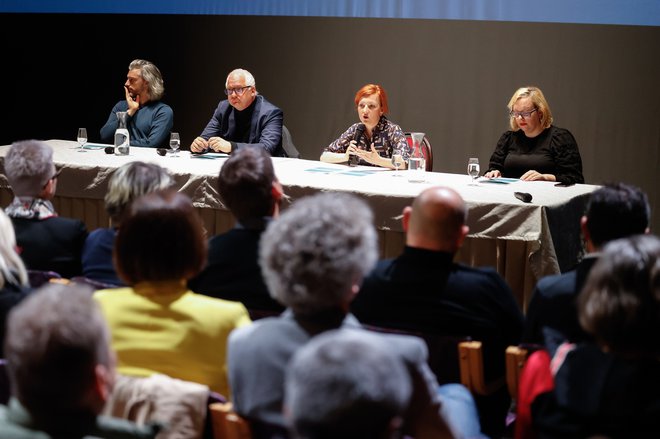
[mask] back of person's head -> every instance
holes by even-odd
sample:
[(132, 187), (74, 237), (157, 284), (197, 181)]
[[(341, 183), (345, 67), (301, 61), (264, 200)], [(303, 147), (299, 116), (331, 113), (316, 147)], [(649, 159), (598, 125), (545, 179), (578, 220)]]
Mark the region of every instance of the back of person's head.
[(111, 391), (114, 369), (114, 358), (110, 350), (109, 331), (100, 310), (92, 297), (93, 292), (87, 286), (77, 285), (46, 284), (15, 307), (9, 314), (4, 352), (8, 363), (8, 370), (13, 393), (29, 412), (40, 427), (46, 430), (54, 428), (63, 422), (63, 418), (93, 418), (101, 411), (106, 395)]
[(411, 211), (407, 214), (404, 210), (404, 216), (409, 215), (407, 234), (407, 244), (411, 246), (416, 247), (453, 252), (457, 251), (464, 235), (467, 231), (465, 227), (467, 216), (467, 208), (462, 198), (457, 192), (450, 188), (437, 186), (425, 190), (414, 199)]
[(140, 59), (135, 59), (129, 64), (128, 69), (133, 70), (137, 69), (141, 70), (141, 76), (148, 83), (149, 93), (150, 100), (156, 101), (161, 99), (164, 93), (164, 82), (160, 71), (157, 66), (149, 61)]
[(610, 351), (627, 355), (646, 355), (657, 358), (660, 353), (660, 341), (658, 337), (660, 333), (660, 238), (652, 235), (636, 235), (608, 243), (590, 273), (586, 283), (578, 298), (579, 319), (582, 326), (588, 333), (592, 334), (599, 343)]
[(613, 240), (637, 234), (642, 234), (646, 232), (649, 226), (650, 218), (650, 207), (647, 196), (642, 190), (637, 187), (623, 183), (611, 183), (603, 186), (592, 193), (586, 209), (586, 226), (588, 230), (590, 239), (594, 246), (599, 247)]
[(383, 87), (377, 84), (366, 84), (357, 91), (354, 100), (356, 106), (359, 105), (360, 100), (366, 96), (370, 96), (374, 95), (378, 97), (381, 109), (383, 114), (387, 114), (389, 109), (388, 104), (388, 100), (387, 95)]
[(118, 226), (126, 212), (132, 201), (142, 195), (159, 190), (169, 188), (173, 185), (173, 179), (168, 170), (156, 164), (139, 161), (134, 161), (125, 164), (118, 168), (113, 174), (109, 181), (107, 191), (105, 197), (105, 207), (111, 219), (114, 226)]
[(16, 240), (14, 228), (10, 218), (5, 214), (4, 210), (0, 209), (0, 289), (4, 288), (5, 284), (8, 283), (15, 285), (28, 286), (28, 278), (26, 269), (22, 260), (16, 251)]
[(353, 195), (340, 193), (321, 193), (298, 200), (277, 219), (270, 223), (261, 239), (260, 262), (264, 278), (272, 297), (298, 314), (310, 314), (338, 307), (351, 302), (353, 285), (359, 284), (377, 260), (377, 237), (373, 222), (373, 214), (365, 202)]
[(296, 437), (307, 439), (343, 439), (384, 438), (392, 437), (401, 421), (401, 417), (408, 405), (412, 392), (412, 386), (409, 375), (403, 363), (383, 347), (370, 341), (361, 330), (335, 330), (322, 333), (296, 352), (287, 369), (285, 389), (285, 412), (290, 419)]
[(167, 281), (189, 279), (193, 277), (202, 269), (206, 262), (207, 248), (203, 225), (188, 196), (173, 189), (167, 189), (142, 195), (132, 203), (127, 214), (118, 230), (113, 253), (114, 264), (120, 279), (130, 286), (143, 281)]
[(248, 219), (260, 218), (272, 215), (276, 201), (273, 195), (273, 184), (276, 180), (271, 155), (262, 148), (243, 148), (234, 152), (221, 167), (218, 179), (218, 188), (220, 196), (226, 206), (233, 214), (239, 222)]
[[(534, 108), (537, 109), (541, 117), (540, 123), (543, 128), (547, 128), (551, 126), (553, 122), (553, 116), (549, 105), (541, 89), (535, 86), (527, 86), (516, 89), (507, 106), (510, 113), (513, 111), (513, 107), (518, 100), (524, 98), (529, 98), (534, 105)], [(513, 131), (519, 130), (520, 128), (515, 117), (510, 115), (510, 126)]]
[(5, 173), (9, 183), (15, 196), (20, 196), (37, 197), (42, 191), (51, 178), (55, 175), (55, 167), (53, 163), (53, 151), (51, 147), (44, 142), (36, 140), (26, 140), (13, 143), (6, 156), (4, 162)]

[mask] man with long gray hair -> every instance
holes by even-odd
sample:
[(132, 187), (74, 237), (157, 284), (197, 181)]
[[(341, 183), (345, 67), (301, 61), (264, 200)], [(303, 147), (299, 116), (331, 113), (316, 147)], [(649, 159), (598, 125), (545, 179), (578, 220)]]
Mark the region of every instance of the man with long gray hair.
[(117, 112), (127, 112), (127, 128), (129, 132), (131, 146), (150, 147), (159, 147), (167, 145), (170, 132), (173, 126), (173, 110), (166, 104), (161, 101), (164, 91), (164, 82), (160, 70), (151, 62), (140, 59), (134, 59), (128, 66), (127, 80), (124, 85), (125, 99), (118, 102), (111, 111), (107, 121), (100, 131), (101, 141), (107, 143), (113, 143), (115, 131), (119, 125)]

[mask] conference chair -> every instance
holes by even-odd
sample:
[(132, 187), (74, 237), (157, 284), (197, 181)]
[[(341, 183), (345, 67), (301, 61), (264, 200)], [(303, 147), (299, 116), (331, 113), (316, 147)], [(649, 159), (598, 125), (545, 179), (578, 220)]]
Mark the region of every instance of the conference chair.
[(301, 155), (295, 146), (293, 142), (292, 137), (289, 131), (286, 126), (282, 125), (282, 146), (285, 152), (287, 157), (292, 158), (300, 158)]
[(231, 402), (215, 403), (209, 406), (209, 413), (211, 418), (213, 433), (213, 439), (289, 439), (289, 432), (284, 428), (277, 425), (251, 420), (249, 421), (238, 414), (233, 410), (233, 406)]
[[(433, 169), (433, 153), (432, 148), (427, 136), (425, 135), (423, 139), (422, 145), (422, 152), (424, 156), (426, 164), (426, 171), (431, 172)], [(406, 139), (409, 147), (412, 149), (412, 139), (411, 132), (405, 132)]]
[(54, 271), (27, 269), (28, 278), (30, 285), (34, 288), (38, 288), (44, 284), (49, 282), (54, 279), (62, 279), (62, 276), (58, 273)]

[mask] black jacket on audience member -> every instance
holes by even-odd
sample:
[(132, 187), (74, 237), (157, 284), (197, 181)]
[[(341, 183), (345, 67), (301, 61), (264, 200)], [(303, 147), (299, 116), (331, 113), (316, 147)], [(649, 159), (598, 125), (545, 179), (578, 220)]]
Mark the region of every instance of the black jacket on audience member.
[(27, 268), (33, 270), (55, 271), (63, 277), (68, 278), (82, 274), (81, 261), (82, 249), (88, 233), (83, 222), (76, 219), (55, 216), (44, 219), (11, 218), (15, 231), (19, 253)]
[(248, 310), (283, 311), (284, 307), (271, 298), (263, 279), (258, 261), (259, 243), (261, 235), (265, 227), (246, 227), (238, 225), (225, 233), (212, 237), (209, 241), (209, 249), (207, 266), (198, 276), (189, 281), (189, 288), (197, 293), (228, 300), (238, 301), (244, 304)]

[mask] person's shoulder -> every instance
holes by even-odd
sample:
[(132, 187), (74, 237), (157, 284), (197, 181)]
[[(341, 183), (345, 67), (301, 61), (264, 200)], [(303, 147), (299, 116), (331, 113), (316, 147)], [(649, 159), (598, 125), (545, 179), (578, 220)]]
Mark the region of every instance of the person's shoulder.
[(229, 345), (233, 347), (240, 346), (240, 349), (245, 350), (245, 349), (258, 351), (262, 349), (272, 347), (274, 341), (285, 343), (291, 343), (298, 344), (298, 339), (308, 337), (296, 322), (293, 319), (280, 316), (267, 317), (254, 321), (249, 325), (238, 328), (231, 332), (229, 338)]
[(257, 102), (257, 104), (261, 106), (262, 111), (267, 110), (271, 111), (275, 111), (276, 110), (281, 112), (282, 110), (276, 105), (271, 102), (261, 94), (258, 94), (256, 98)]
[(549, 133), (551, 137), (553, 143), (563, 145), (567, 143), (576, 143), (575, 139), (573, 135), (569, 130), (565, 128), (561, 128), (554, 125), (549, 126)]
[(43, 220), (43, 224), (47, 225), (50, 229), (57, 229), (62, 232), (67, 231), (70, 233), (78, 235), (83, 235), (87, 236), (88, 233), (84, 222), (78, 219), (60, 216), (53, 216)]
[(374, 332), (366, 329), (350, 328), (343, 329), (343, 331), (358, 331), (361, 337), (371, 344), (381, 346), (386, 350), (392, 352), (408, 361), (415, 362), (424, 361), (428, 355), (428, 349), (426, 344), (423, 339), (413, 335)]
[(474, 267), (459, 263), (454, 263), (450, 275), (451, 278), (464, 278), (479, 282), (486, 282), (490, 283), (495, 282), (499, 283), (504, 281), (504, 280), (494, 267), (486, 266), (482, 266)]
[(95, 242), (104, 241), (110, 239), (114, 240), (116, 234), (116, 230), (112, 228), (98, 228), (88, 233), (87, 242)]
[(576, 270), (572, 270), (566, 273), (549, 275), (542, 278), (537, 282), (536, 289), (539, 292), (544, 295), (554, 295), (572, 293), (574, 289), (576, 280)]

